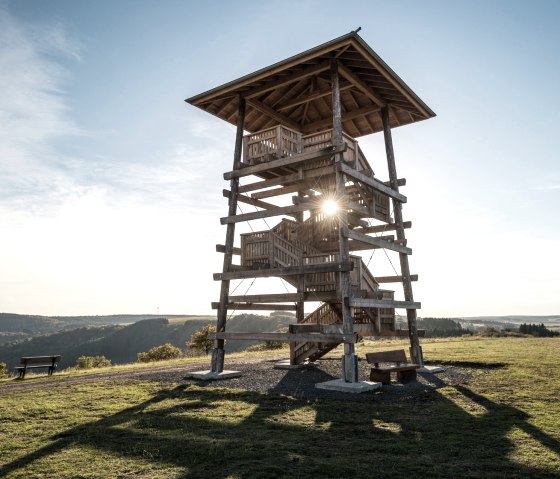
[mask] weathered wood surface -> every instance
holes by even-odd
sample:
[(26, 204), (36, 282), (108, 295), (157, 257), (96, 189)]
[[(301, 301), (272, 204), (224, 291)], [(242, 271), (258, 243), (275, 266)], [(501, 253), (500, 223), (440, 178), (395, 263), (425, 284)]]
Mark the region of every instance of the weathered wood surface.
[[(233, 310), (246, 310), (269, 311), (296, 311), (296, 305), (274, 304), (257, 303), (243, 302), (234, 302), (230, 300), (227, 304), (227, 308)], [(218, 309), (220, 305), (218, 302), (211, 302), (212, 309)]]
[(266, 294), (229, 296), (229, 301), (233, 303), (237, 302), (260, 303), (266, 303), (297, 302), (303, 299), (303, 301), (336, 301), (337, 297), (335, 292), (331, 291), (326, 292), (314, 292), (292, 293)]
[(241, 249), (238, 247), (231, 247), (229, 251), (227, 251), (225, 245), (217, 244), (216, 245), (216, 252), (221, 253), (231, 252), (231, 254), (236, 255), (241, 255)]
[(346, 143), (338, 146), (312, 152), (303, 153), (267, 162), (252, 166), (248, 166), (244, 168), (224, 173), (223, 178), (227, 180), (256, 174), (282, 167), (291, 166), (311, 160), (317, 160), (327, 158), (337, 153), (343, 152), (346, 148)]
[(292, 342), (305, 342), (328, 343), (347, 343), (354, 344), (357, 340), (357, 335), (353, 333), (347, 334), (332, 334), (310, 333), (275, 333), (253, 332), (218, 332), (216, 333), (211, 333), (210, 337), (226, 340), (246, 340), (269, 341)]
[(405, 196), (396, 191), (391, 188), (386, 186), (383, 182), (379, 181), (374, 178), (369, 177), (363, 174), (351, 167), (341, 162), (340, 167), (342, 172), (359, 181), (367, 185), (375, 190), (399, 201), (406, 204), (407, 199)]
[(352, 271), (353, 267), (352, 262), (336, 262), (306, 265), (278, 268), (271, 268), (256, 270), (239, 271), (235, 272), (215, 273), (213, 276), (215, 280), (226, 280), (263, 277), (280, 276), (286, 276), (304, 274), (331, 272)]
[(387, 308), (394, 309), (392, 308), (405, 309), (421, 309), (421, 302), (405, 301), (401, 301), (379, 300), (375, 299), (363, 298), (350, 297), (348, 301), (350, 307), (373, 308)]
[[(405, 278), (401, 275), (397, 276), (379, 276), (375, 277), (375, 280), (379, 283), (388, 283), (403, 282)], [(410, 280), (413, 281), (418, 281), (418, 275), (410, 275)]]
[(412, 254), (412, 250), (410, 248), (391, 242), (381, 239), (377, 237), (372, 237), (349, 229), (346, 233), (347, 237), (356, 241), (387, 249), (401, 253), (407, 255)]

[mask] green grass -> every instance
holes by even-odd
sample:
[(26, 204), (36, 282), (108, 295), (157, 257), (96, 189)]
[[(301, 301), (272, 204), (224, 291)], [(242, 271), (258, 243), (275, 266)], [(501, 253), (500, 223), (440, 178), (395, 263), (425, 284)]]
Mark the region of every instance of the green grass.
[[(215, 388), (156, 383), (137, 380), (95, 380), (25, 391), (0, 390), (0, 478), (113, 478), (278, 477), (404, 477), (529, 478), (560, 477), (560, 374), (556, 365), (560, 362), (560, 339), (503, 338), (424, 340), (425, 358), (451, 364), (471, 365), (474, 375), (467, 384), (422, 392), (412, 401), (359, 403), (332, 401), (303, 401), (281, 396)], [(376, 347), (388, 349), (405, 345), (401, 340), (361, 344), (362, 352)]]

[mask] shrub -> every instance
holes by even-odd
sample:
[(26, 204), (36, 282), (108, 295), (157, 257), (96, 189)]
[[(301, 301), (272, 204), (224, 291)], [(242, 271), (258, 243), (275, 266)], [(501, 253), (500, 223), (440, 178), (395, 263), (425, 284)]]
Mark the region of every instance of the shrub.
[(0, 362), (0, 378), (4, 378), (9, 376), (6, 364), (2, 362)]
[(211, 349), (212, 349), (214, 344), (214, 340), (209, 337), (210, 333), (217, 331), (214, 325), (208, 324), (192, 335), (190, 339), (186, 344), (189, 349), (195, 351), (202, 353), (208, 354)]
[(168, 343), (152, 348), (146, 352), (141, 352), (137, 354), (137, 361), (142, 363), (147, 362), (161, 361), (166, 360), (179, 358), (183, 355), (182, 350), (178, 348), (169, 343)]
[(111, 366), (111, 361), (104, 356), (80, 356), (76, 362), (76, 369), (84, 369), (99, 368)]

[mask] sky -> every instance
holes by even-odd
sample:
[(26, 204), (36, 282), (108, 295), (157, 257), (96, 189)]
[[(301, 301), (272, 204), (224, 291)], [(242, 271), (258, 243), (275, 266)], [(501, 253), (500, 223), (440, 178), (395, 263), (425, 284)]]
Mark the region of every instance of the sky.
[[(227, 213), (222, 173), (232, 168), (234, 127), (185, 103), (184, 99), (362, 27), (360, 35), (437, 114), (436, 118), (393, 130), (398, 176), (406, 178), (404, 218), (414, 223), (407, 232), (411, 270), (420, 280), (413, 284), (415, 300), (422, 302), (421, 316), (535, 315), (560, 314), (560, 155), (557, 143), (560, 132), (560, 2), (552, 1), (328, 1), (148, 1), (0, 0), (0, 312), (49, 315), (159, 314), (208, 314), (220, 294), (211, 274), (222, 270), (222, 255), (215, 252), (215, 244), (224, 242), (225, 229), (218, 220)], [(358, 139), (378, 178), (387, 180), (382, 138), (379, 134)], [(250, 291), (283, 292), (280, 279), (257, 280)], [(375, 251), (375, 275), (395, 274), (381, 251)], [(252, 222), (254, 230), (267, 229), (261, 220)]]

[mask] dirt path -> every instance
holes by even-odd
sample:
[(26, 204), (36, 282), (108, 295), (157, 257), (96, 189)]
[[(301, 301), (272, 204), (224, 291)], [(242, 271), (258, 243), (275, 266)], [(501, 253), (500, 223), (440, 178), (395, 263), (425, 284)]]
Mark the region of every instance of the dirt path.
[[(71, 376), (55, 375), (49, 378), (42, 376), (33, 377), (23, 380), (15, 380), (8, 382), (0, 383), (0, 395), (4, 393), (25, 390), (62, 387), (94, 381), (112, 379), (150, 378), (150, 380), (173, 381), (187, 372), (199, 370), (205, 370), (209, 368), (209, 359), (202, 359), (198, 362), (173, 366), (156, 366), (139, 369), (87, 374), (80, 376)], [(265, 358), (261, 357), (255, 358), (238, 358), (227, 360), (227, 365), (242, 365), (275, 361), (282, 359), (286, 359), (286, 353), (282, 354), (272, 354)]]

